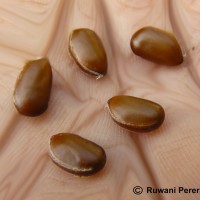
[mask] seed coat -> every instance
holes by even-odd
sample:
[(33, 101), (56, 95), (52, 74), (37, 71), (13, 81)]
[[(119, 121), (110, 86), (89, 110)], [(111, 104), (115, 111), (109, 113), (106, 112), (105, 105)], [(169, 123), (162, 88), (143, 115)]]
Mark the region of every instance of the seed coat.
[(53, 135), (50, 139), (50, 156), (54, 163), (63, 169), (73, 174), (81, 176), (87, 176), (92, 175), (96, 173), (103, 168), (106, 162), (106, 155), (104, 149), (95, 143), (79, 136), (71, 133), (58, 133), (60, 134)]
[(14, 100), (14, 104), (19, 113), (23, 115), (30, 116), (37, 116), (41, 114), (47, 109), (51, 91), (52, 83), (52, 72), (50, 64), (47, 58), (40, 58), (42, 59), (33, 60), (26, 63), (17, 80), (15, 86), (13, 96)]
[(142, 58), (146, 59), (155, 63), (172, 66), (181, 64), (183, 61), (183, 55), (180, 47), (176, 39), (173, 34), (170, 33), (160, 29), (153, 27), (149, 26), (143, 28), (139, 30), (135, 33), (133, 35), (130, 43), (132, 51), (137, 55), (142, 57)]
[(132, 131), (139, 132), (146, 132), (151, 131), (157, 128), (163, 123), (165, 116), (164, 109), (158, 104), (154, 102), (148, 100), (130, 96), (122, 95), (118, 96), (115, 96), (108, 100), (108, 107), (110, 114), (112, 118), (116, 123), (122, 127)]
[(87, 73), (95, 76), (98, 78), (104, 76), (107, 72), (107, 58), (105, 50), (101, 41), (97, 34), (93, 31), (89, 29), (85, 28), (80, 28), (82, 29), (76, 29), (71, 32), (69, 39), (69, 43), (68, 47), (69, 53), (71, 56), (82, 70)]

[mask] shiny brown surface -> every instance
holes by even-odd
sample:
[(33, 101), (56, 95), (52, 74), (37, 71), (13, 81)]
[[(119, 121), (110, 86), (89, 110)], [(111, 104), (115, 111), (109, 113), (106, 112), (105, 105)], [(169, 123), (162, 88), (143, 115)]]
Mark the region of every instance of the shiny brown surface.
[(116, 96), (109, 99), (108, 104), (109, 110), (112, 118), (116, 123), (125, 128), (136, 132), (144, 132), (151, 131), (157, 128), (161, 125), (164, 120), (165, 114), (163, 108), (158, 104), (154, 102), (147, 100), (130, 96), (127, 96), (123, 95), (121, 96)]
[(77, 135), (69, 133), (60, 133), (56, 135), (55, 135), (50, 138), (50, 155), (52, 159), (58, 166), (71, 173), (74, 174), (81, 176), (88, 176), (96, 173), (103, 168), (106, 162), (106, 156), (105, 152), (102, 147), (101, 147), (93, 142), (83, 138)]
[(69, 52), (72, 57), (81, 69), (87, 73), (98, 77), (104, 76), (107, 72), (107, 57), (102, 43), (100, 39), (95, 32), (89, 29), (83, 28), (81, 29), (77, 29), (72, 31), (69, 39), (69, 47), (68, 45)]
[(30, 61), (25, 65), (18, 78), (16, 82), (13, 97), (14, 95), (14, 103), (16, 108), (21, 114), (29, 116), (35, 116), (39, 115), (45, 111), (47, 109), (51, 91), (52, 83), (52, 74), (51, 67), (49, 61), (45, 58), (41, 58), (41, 59)]
[(136, 32), (132, 37), (131, 40), (131, 48), (133, 52), (137, 55), (142, 57), (143, 58), (156, 63), (166, 65), (172, 65), (170, 66), (181, 64), (183, 61), (183, 57), (181, 49), (176, 39), (172, 34), (157, 28), (151, 27), (144, 27)]

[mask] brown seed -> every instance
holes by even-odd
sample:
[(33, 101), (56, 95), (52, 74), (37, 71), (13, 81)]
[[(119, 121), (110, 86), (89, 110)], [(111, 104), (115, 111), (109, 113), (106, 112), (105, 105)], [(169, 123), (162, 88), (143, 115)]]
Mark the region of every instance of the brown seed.
[(20, 74), (16, 82), (13, 97), (14, 95), (14, 103), (16, 108), (21, 114), (29, 116), (35, 116), (39, 115), (44, 112), (47, 108), (48, 106), (48, 102), (50, 98), (51, 89), (52, 85), (52, 72), (50, 64), (47, 58), (42, 58), (40, 59), (27, 62)]
[(107, 72), (107, 57), (102, 43), (100, 39), (95, 32), (89, 29), (83, 28), (81, 29), (77, 29), (72, 31), (70, 35), (69, 42), (69, 47), (68, 45), (69, 52), (72, 57), (81, 69), (87, 73), (92, 75), (97, 76), (97, 78), (104, 76)]
[(172, 65), (170, 66), (181, 64), (183, 61), (183, 57), (181, 49), (176, 39), (172, 34), (160, 29), (152, 27), (144, 27), (136, 32), (132, 37), (131, 40), (131, 47), (133, 52), (137, 55), (142, 57), (143, 58), (156, 63), (166, 65)]
[(146, 132), (151, 131), (157, 128), (161, 125), (164, 120), (165, 114), (163, 108), (158, 104), (154, 102), (147, 100), (130, 96), (120, 95), (122, 96), (115, 96), (108, 100), (108, 106), (110, 114), (112, 118), (116, 123), (125, 128), (132, 131), (139, 132)]
[(50, 156), (54, 162), (56, 164), (60, 167), (69, 172), (76, 175), (83, 176), (87, 176), (92, 175), (96, 173), (103, 168), (106, 162), (106, 156), (105, 152), (102, 147), (101, 147), (93, 142), (83, 138), (77, 135), (69, 133), (58, 133), (60, 134), (53, 135), (50, 139)]

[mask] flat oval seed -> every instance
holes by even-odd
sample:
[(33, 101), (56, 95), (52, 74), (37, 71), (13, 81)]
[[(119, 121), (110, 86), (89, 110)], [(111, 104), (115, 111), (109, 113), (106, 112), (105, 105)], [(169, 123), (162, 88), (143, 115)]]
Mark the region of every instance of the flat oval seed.
[(53, 135), (50, 139), (50, 155), (55, 164), (67, 171), (73, 174), (81, 176), (87, 176), (92, 175), (96, 173), (103, 168), (106, 162), (106, 156), (105, 152), (102, 147), (101, 147), (93, 142), (76, 135), (69, 133), (60, 133), (56, 135)]
[(13, 97), (14, 95), (14, 103), (16, 108), (21, 114), (29, 116), (35, 116), (39, 115), (44, 112), (47, 108), (48, 106), (48, 102), (50, 98), (51, 89), (52, 85), (52, 72), (50, 64), (47, 58), (42, 58), (40, 59), (27, 62), (20, 74), (16, 82)]
[(131, 48), (134, 53), (139, 56), (150, 61), (160, 64), (168, 65), (172, 65), (170, 66), (181, 64), (183, 61), (183, 57), (181, 49), (176, 39), (172, 34), (160, 29), (152, 27), (144, 27), (136, 32), (132, 37), (131, 42)]
[(104, 76), (107, 72), (107, 57), (102, 43), (100, 39), (95, 32), (89, 29), (83, 28), (79, 29), (73, 30), (71, 34), (70, 33), (69, 44), (68, 48), (70, 54), (75, 61), (82, 70), (87, 73), (99, 77), (97, 78)]
[(115, 96), (108, 100), (108, 106), (110, 114), (113, 120), (119, 125), (129, 130), (137, 132), (146, 132), (151, 131), (157, 128), (163, 123), (165, 116), (165, 114), (163, 108), (158, 104), (154, 102), (147, 100), (130, 96), (127, 96), (123, 95), (121, 96)]

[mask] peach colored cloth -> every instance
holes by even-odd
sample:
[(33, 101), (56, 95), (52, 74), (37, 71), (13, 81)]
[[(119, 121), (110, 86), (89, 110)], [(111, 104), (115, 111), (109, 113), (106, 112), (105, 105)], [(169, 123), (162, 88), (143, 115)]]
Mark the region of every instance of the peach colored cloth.
[[(7, 200), (128, 200), (145, 200), (149, 199), (158, 200), (195, 200), (200, 198), (200, 194), (186, 194), (182, 193), (170, 194), (151, 194), (144, 192), (140, 195), (133, 195), (133, 187), (138, 185), (144, 187), (151, 186), (156, 188), (163, 187), (200, 187), (200, 177), (199, 173), (200, 163), (199, 155), (200, 149), (200, 41), (200, 0), (194, 0), (43, 0), (0, 0), (0, 125), (0, 200)], [(60, 132), (72, 132), (95, 142), (103, 147), (107, 154), (107, 162), (105, 168), (97, 175), (86, 178), (80, 178), (65, 172), (52, 163), (48, 155), (48, 143), (50, 136)], [(25, 62), (42, 56), (48, 56), (53, 68), (53, 84), (52, 93), (48, 109), (43, 115), (33, 118), (26, 117), (19, 115), (13, 104), (12, 94), (16, 79)], [(151, 133), (140, 134), (132, 133), (121, 128), (112, 121), (105, 107), (107, 100), (117, 94), (124, 94), (149, 99), (162, 105), (166, 112), (166, 119), (161, 127)], [(161, 66), (145, 60), (133, 54), (130, 47), (130, 41), (132, 34), (140, 28), (149, 25), (154, 26), (174, 33), (178, 40), (185, 55), (185, 61), (179, 66), (173, 67)], [(104, 78), (97, 80), (90, 76), (83, 73), (70, 58), (67, 51), (68, 37), (72, 29), (84, 27), (94, 30), (102, 40), (108, 56), (108, 73)]]

